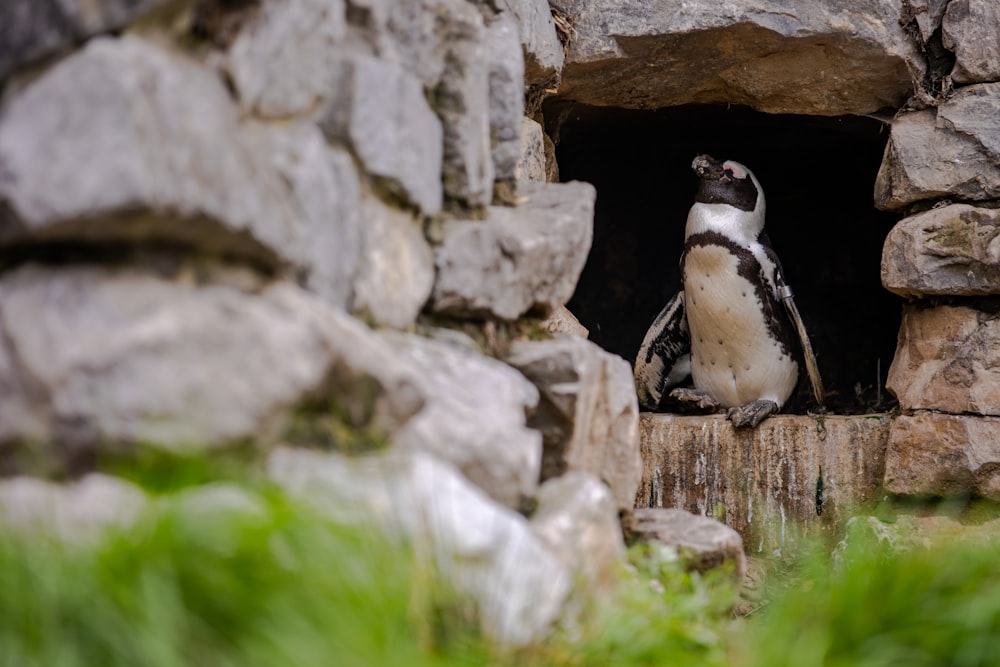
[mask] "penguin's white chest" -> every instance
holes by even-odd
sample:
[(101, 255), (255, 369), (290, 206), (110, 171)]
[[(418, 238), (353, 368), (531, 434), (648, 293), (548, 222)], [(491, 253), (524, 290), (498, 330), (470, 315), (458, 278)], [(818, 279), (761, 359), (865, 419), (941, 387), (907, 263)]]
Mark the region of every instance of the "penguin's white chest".
[(754, 284), (745, 275), (739, 275), (739, 259), (725, 247), (711, 244), (690, 248), (685, 256), (684, 273), (685, 307), (691, 339), (692, 359), (692, 375), (695, 387), (708, 392), (725, 407), (735, 407), (754, 400), (768, 399), (782, 406), (794, 390), (798, 377), (798, 364), (782, 347), (769, 330), (764, 311)]

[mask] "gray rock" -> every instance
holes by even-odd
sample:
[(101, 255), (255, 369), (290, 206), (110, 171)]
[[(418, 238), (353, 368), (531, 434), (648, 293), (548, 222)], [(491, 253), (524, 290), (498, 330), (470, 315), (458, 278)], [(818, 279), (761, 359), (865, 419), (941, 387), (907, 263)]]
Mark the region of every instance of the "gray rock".
[(883, 285), (889, 290), (902, 296), (939, 295), (960, 296), (1000, 294), (1000, 211), (961, 204), (953, 204), (921, 213), (901, 220), (888, 234), (883, 249), (881, 274)]
[(538, 507), (530, 521), (532, 532), (557, 558), (564, 569), (576, 576), (578, 594), (585, 598), (606, 596), (613, 592), (626, 563), (626, 552), (616, 504), (607, 486), (594, 476), (572, 472), (561, 477), (550, 479), (541, 486), (538, 497)]
[(926, 409), (957, 414), (974, 414), (1000, 416), (1000, 316), (965, 306), (941, 306), (930, 308), (907, 304), (904, 308), (897, 350), (887, 378), (887, 387), (898, 399), (903, 410)]
[(526, 426), (527, 414), (539, 401), (537, 389), (515, 370), (500, 362), (463, 347), (414, 335), (385, 331), (381, 335), (398, 357), (417, 369), (419, 387), (426, 400), (424, 409), (395, 434), (393, 441), (400, 448), (427, 452), (452, 464), (493, 498), (511, 507), (518, 507), (525, 498), (533, 496), (538, 484), (542, 450), (540, 433)]
[(631, 509), (642, 477), (642, 460), (640, 455), (638, 426), (639, 412), (630, 365), (624, 359), (603, 350), (594, 343), (571, 336), (561, 336), (552, 340), (535, 342), (515, 342), (505, 360), (520, 371), (539, 388), (542, 401), (528, 423), (543, 433), (542, 480), (560, 476), (568, 471), (587, 473), (603, 480), (610, 488), (619, 509)]
[(277, 449), (267, 462), (270, 477), (295, 495), (339, 520), (353, 520), (369, 526), (372, 521), (414, 546), (415, 552), (433, 558), (439, 571), (461, 592), (475, 600), (483, 634), (505, 646), (525, 645), (543, 638), (558, 620), (571, 585), (570, 575), (536, 538), (523, 517), (493, 502), (451, 467), (426, 454), (390, 452), (385, 456), (353, 459), (301, 450)]
[(495, 180), (513, 182), (517, 177), (517, 169), (521, 153), (521, 138), (524, 103), (524, 62), (516, 23), (508, 16), (503, 15), (486, 27), (487, 51), (489, 63), (490, 133)]
[(119, 478), (98, 474), (89, 474), (78, 481), (63, 485), (31, 477), (17, 477), (0, 480), (0, 521), (5, 531), (49, 533), (71, 543), (86, 542), (97, 538), (108, 528), (127, 528), (133, 524), (148, 504), (145, 494), (136, 486)]
[(362, 212), (364, 219), (363, 235), (365, 260), (361, 265), (359, 274), (354, 286), (353, 310), (363, 313), (380, 324), (400, 329), (411, 326), (430, 295), (434, 280), (434, 262), (432, 250), (424, 237), (418, 220), (410, 213), (386, 205), (370, 194), (363, 199)]
[(944, 46), (955, 53), (956, 61), (951, 73), (952, 80), (957, 84), (963, 84), (995, 81), (1000, 80), (1000, 7), (991, 0), (950, 0), (942, 22), (942, 35)]
[(782, 0), (748, 3), (741, 0), (702, 0), (666, 4), (653, 0), (561, 0), (559, 4), (575, 27), (558, 96), (593, 105), (633, 108), (654, 108), (694, 103), (738, 103), (769, 113), (804, 113), (823, 115), (872, 112), (885, 107), (899, 107), (913, 93), (913, 82), (923, 78), (924, 61), (900, 24), (899, 0), (855, 0), (835, 4), (819, 3), (805, 7)]
[(893, 419), (885, 461), (885, 489), (891, 493), (909, 496), (961, 496), (976, 495), (993, 500), (1000, 500), (1000, 418), (945, 414), (933, 412), (918, 412), (911, 415), (900, 415)]
[(446, 45), (443, 73), (433, 95), (433, 105), (443, 124), (443, 155), (442, 176), (446, 196), (474, 209), (488, 205), (492, 201), (494, 172), (491, 153), (491, 95), (490, 64), (487, 51), (487, 34), (481, 13), (469, 2), (459, 2), (453, 6), (440, 36)]
[(677, 550), (678, 555), (688, 568), (703, 572), (732, 563), (736, 580), (742, 582), (746, 569), (746, 557), (743, 550), (743, 540), (736, 531), (716, 520), (679, 509), (655, 508), (635, 509), (633, 531), (637, 538), (654, 541)]
[(262, 10), (251, 23), (243, 28), (229, 49), (225, 64), (244, 110), (266, 117), (284, 117), (308, 113), (318, 108), (326, 97), (337, 92), (330, 85), (330, 73), (344, 53), (338, 48), (346, 37), (346, 21), (344, 0), (266, 0), (262, 6)]
[(540, 124), (529, 118), (523, 117), (521, 127), (520, 157), (516, 169), (516, 177), (520, 179), (541, 182), (546, 182), (546, 154), (544, 136), (544, 132)]
[(292, 284), (276, 283), (249, 292), (219, 283), (198, 286), (184, 267), (174, 279), (158, 278), (135, 270), (62, 267), (57, 271), (28, 266), (6, 273), (0, 283), (0, 356), (15, 373), (0, 385), (0, 441), (53, 443), (55, 454), (139, 442), (168, 449), (224, 447), (233, 443), (265, 441), (280, 431), (289, 412), (302, 400), (329, 396), (355, 426), (372, 426), (392, 434), (423, 405), (412, 370), (357, 320), (327, 306)]
[(167, 0), (90, 0), (83, 2), (68, 0), (5, 0), (0, 5), (0, 81), (16, 68), (41, 58), (66, 51), (86, 38), (122, 27), (155, 7), (167, 4)]
[(551, 309), (564, 304), (571, 297), (589, 252), (593, 231), (594, 187), (587, 183), (573, 182), (562, 184), (524, 184), (520, 192), (528, 201), (517, 207), (491, 207), (486, 221), (454, 220), (445, 223), (443, 243), (435, 249), (435, 261), (438, 274), (432, 298), (432, 309), (437, 312), (458, 315), (487, 315), (509, 320), (515, 319), (534, 307)]
[(877, 206), (884, 209), (897, 209), (917, 201), (944, 197), (986, 201), (1000, 196), (1000, 131), (988, 120), (1000, 112), (1000, 84), (980, 84), (959, 89), (951, 98), (936, 109), (901, 114), (892, 122), (892, 130), (881, 168), (876, 179), (875, 200)]
[(950, 0), (903, 0), (903, 17), (910, 16), (916, 22), (921, 41), (926, 44), (931, 38), (933, 34), (941, 25), (942, 19)]
[(442, 126), (426, 101), (420, 81), (399, 66), (370, 57), (354, 57), (339, 64), (331, 74), (333, 89), (340, 93), (329, 100), (320, 125), (331, 140), (346, 142), (358, 157), (367, 171), (381, 180), (396, 195), (419, 207), (424, 214), (433, 215), (440, 211), (442, 200), (441, 170), (442, 160)]
[(542, 328), (551, 335), (561, 334), (565, 334), (584, 339), (589, 338), (589, 330), (581, 324), (577, 318), (564, 306), (560, 306), (552, 311), (552, 313), (541, 322)]
[(1000, 520), (995, 519), (979, 523), (963, 521), (951, 516), (920, 516), (908, 514), (895, 514), (889, 522), (873, 516), (854, 516), (848, 523), (845, 540), (841, 545), (846, 546), (853, 540), (862, 539), (861, 545), (868, 545), (874, 540), (898, 553), (958, 544), (965, 544), (973, 548), (994, 547), (1000, 543)]
[(548, 2), (544, 0), (499, 0), (498, 4), (512, 14), (518, 24), (524, 58), (526, 86), (551, 84), (558, 80), (563, 68), (565, 58), (563, 47), (558, 37)]

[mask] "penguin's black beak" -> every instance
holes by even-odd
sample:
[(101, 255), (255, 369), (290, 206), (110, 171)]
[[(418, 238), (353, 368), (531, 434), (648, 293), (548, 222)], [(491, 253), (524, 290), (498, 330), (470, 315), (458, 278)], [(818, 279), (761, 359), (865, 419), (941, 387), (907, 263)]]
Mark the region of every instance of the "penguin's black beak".
[(691, 168), (699, 178), (707, 180), (719, 180), (725, 177), (726, 173), (722, 162), (717, 160), (707, 154), (703, 154), (695, 157), (692, 163)]

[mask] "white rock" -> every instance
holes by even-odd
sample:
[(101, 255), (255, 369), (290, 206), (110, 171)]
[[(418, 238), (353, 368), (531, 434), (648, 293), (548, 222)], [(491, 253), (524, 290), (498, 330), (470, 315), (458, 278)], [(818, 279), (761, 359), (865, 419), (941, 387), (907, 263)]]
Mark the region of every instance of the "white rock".
[(544, 136), (544, 132), (540, 124), (529, 118), (523, 117), (521, 127), (521, 137), (520, 156), (516, 170), (516, 177), (520, 179), (541, 182), (546, 182), (546, 166)]

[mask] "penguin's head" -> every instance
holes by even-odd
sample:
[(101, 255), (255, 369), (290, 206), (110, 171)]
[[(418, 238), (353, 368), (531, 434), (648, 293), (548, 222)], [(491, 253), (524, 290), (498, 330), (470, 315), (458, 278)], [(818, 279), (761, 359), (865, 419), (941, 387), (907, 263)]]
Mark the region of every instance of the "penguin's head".
[(754, 175), (743, 165), (734, 161), (719, 161), (705, 153), (694, 158), (691, 167), (699, 179), (695, 201), (708, 204), (726, 204), (750, 213), (763, 213), (763, 192)]

